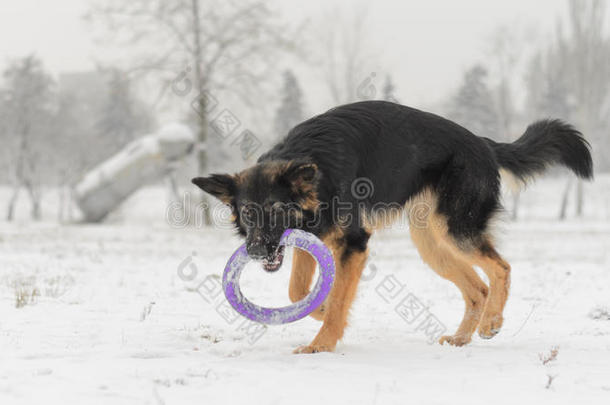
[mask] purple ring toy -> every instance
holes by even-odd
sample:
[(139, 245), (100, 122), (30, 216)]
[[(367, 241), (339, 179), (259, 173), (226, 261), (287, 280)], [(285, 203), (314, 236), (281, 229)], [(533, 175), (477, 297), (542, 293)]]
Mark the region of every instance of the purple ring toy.
[(311, 293), (304, 299), (292, 305), (276, 308), (259, 307), (243, 296), (239, 286), (239, 279), (243, 269), (250, 259), (247, 253), (245, 244), (239, 247), (233, 254), (226, 265), (223, 276), (223, 288), (226, 298), (236, 311), (247, 318), (260, 323), (269, 324), (283, 324), (298, 320), (308, 315), (321, 305), (330, 292), (334, 279), (335, 269), (334, 260), (332, 254), (319, 238), (314, 235), (304, 231), (295, 229), (287, 229), (280, 239), (280, 245), (291, 246), (307, 251), (316, 259), (320, 268), (320, 275)]

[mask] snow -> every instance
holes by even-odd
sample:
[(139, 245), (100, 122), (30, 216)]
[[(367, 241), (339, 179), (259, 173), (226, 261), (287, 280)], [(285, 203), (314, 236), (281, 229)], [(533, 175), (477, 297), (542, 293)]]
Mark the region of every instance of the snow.
[[(222, 295), (214, 295), (227, 259), (242, 242), (229, 230), (173, 227), (165, 223), (165, 190), (151, 187), (137, 192), (108, 223), (99, 225), (58, 225), (51, 220), (55, 211), (52, 194), (44, 207), (45, 223), (25, 222), (28, 206), (19, 208), (19, 223), (0, 222), (0, 404), (64, 403), (165, 404), (201, 403), (294, 404), (334, 403), (367, 404), (419, 404), (610, 403), (610, 254), (610, 177), (601, 176), (587, 188), (586, 218), (555, 222), (565, 180), (541, 180), (522, 195), (522, 220), (500, 224), (500, 251), (513, 267), (511, 292), (501, 333), (489, 341), (475, 336), (471, 344), (461, 348), (428, 343), (426, 333), (417, 329), (418, 319), (409, 324), (395, 311), (397, 301), (411, 293), (452, 333), (458, 326), (464, 306), (457, 288), (424, 266), (402, 226), (379, 233), (371, 241), (371, 258), (355, 302), (346, 335), (334, 354), (294, 355), (291, 350), (312, 340), (321, 324), (311, 318), (255, 332), (227, 310)], [(287, 288), (291, 258), (288, 251), (282, 270), (269, 275), (252, 263), (245, 267), (241, 283), (245, 296), (262, 306), (288, 305)], [(405, 286), (393, 301), (381, 286), (389, 277)], [(17, 309), (15, 291), (34, 292), (38, 295)], [(547, 356), (557, 346), (557, 358), (544, 365), (539, 355)], [(0, 188), (0, 202), (7, 191)], [(554, 378), (548, 389), (549, 375)]]
[(195, 137), (193, 133), (186, 125), (178, 123), (170, 123), (161, 127), (157, 132), (155, 136), (159, 143), (161, 152), (162, 152), (166, 160), (170, 161), (173, 160), (182, 159), (192, 148), (195, 141)]

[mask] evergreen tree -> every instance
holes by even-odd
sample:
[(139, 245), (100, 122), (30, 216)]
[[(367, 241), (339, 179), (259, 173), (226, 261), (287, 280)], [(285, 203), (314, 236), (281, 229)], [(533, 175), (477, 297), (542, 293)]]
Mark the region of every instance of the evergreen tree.
[(284, 83), (282, 91), (282, 101), (276, 113), (275, 122), (275, 131), (278, 136), (282, 136), (299, 123), (304, 120), (302, 93), (298, 81), (294, 74), (288, 69), (284, 74)]
[(557, 63), (559, 54), (555, 48), (537, 53), (532, 59), (527, 77), (528, 96), (527, 100), (528, 112), (530, 121), (544, 117), (560, 118), (571, 122), (571, 112), (575, 106), (570, 106), (570, 100), (566, 78), (565, 65)]
[(486, 83), (487, 71), (482, 65), (476, 65), (467, 71), (464, 76), (464, 81), (457, 93), (453, 97), (449, 110), (449, 117), (475, 134), (479, 136), (483, 136), (493, 138), (497, 138), (499, 130), (499, 120), (494, 107), (494, 98)]
[[(564, 119), (575, 125), (592, 144), (592, 152), (596, 171), (607, 170), (610, 165), (607, 140), (610, 124), (607, 119), (610, 102), (610, 40), (605, 30), (607, 3), (602, 0), (581, 1), (577, 0), (568, 0), (568, 23), (567, 30), (559, 23), (557, 33), (552, 43), (540, 50), (532, 61), (529, 72), (528, 95), (531, 110), (539, 115)], [(582, 179), (576, 181), (576, 213), (579, 217), (583, 214), (584, 196)], [(566, 203), (570, 188), (568, 184), (562, 203), (561, 217), (565, 217)]]
[(387, 75), (385, 81), (383, 89), (382, 98), (382, 100), (398, 103), (399, 101), (396, 99), (395, 94), (395, 86), (392, 79), (390, 75)]
[(151, 130), (151, 124), (152, 120), (151, 115), (144, 105), (132, 95), (131, 84), (128, 78), (120, 71), (115, 69), (110, 72), (109, 77), (106, 96), (99, 113), (99, 118), (97, 122), (96, 128), (100, 138), (103, 141), (106, 153), (111, 154), (123, 147), (123, 146), (137, 137), (145, 134)]

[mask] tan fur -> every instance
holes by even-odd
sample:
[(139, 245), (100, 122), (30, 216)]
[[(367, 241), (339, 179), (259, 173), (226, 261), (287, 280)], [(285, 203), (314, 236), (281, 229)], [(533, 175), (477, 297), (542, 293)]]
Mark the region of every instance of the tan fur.
[[(437, 212), (437, 197), (432, 190), (427, 189), (407, 202), (405, 207), (409, 220), (409, 227), (412, 239), (422, 258), (437, 274), (455, 284), (459, 289), (465, 302), (465, 309), (462, 321), (454, 335), (440, 337), (439, 342), (460, 346), (468, 344), (478, 325), (480, 336), (487, 338), (494, 336), (502, 325), (502, 314), (508, 295), (510, 280), (510, 267), (494, 249), (489, 235), (482, 235), (482, 242), (457, 241), (449, 234), (446, 218)], [(326, 303), (313, 314), (314, 318), (323, 320), (323, 325), (314, 340), (308, 345), (297, 348), (294, 353), (313, 353), (323, 351), (333, 351), (338, 340), (342, 338), (350, 307), (355, 296), (358, 284), (369, 252), (354, 253), (344, 258), (343, 233), (338, 225), (322, 241), (332, 249), (336, 265), (335, 283)], [(315, 261), (306, 252), (295, 252), (289, 294), (292, 301), (298, 301), (308, 294), (315, 267)], [(362, 226), (370, 232), (395, 221), (400, 216), (394, 214), (386, 216), (362, 217)], [(472, 267), (476, 265), (482, 268), (490, 280), (489, 289)]]
[(277, 182), (277, 181), (281, 174), (283, 174), (288, 167), (289, 163), (277, 161), (273, 161), (271, 162), (266, 162), (263, 167), (263, 172), (269, 179), (271, 183)]
[(391, 227), (396, 222), (401, 218), (404, 212), (404, 208), (397, 204), (394, 205), (386, 206), (385, 209), (378, 209), (373, 215), (367, 215), (363, 211), (361, 221), (362, 225), (367, 231), (371, 232)]
[[(446, 218), (436, 212), (437, 203), (435, 194), (431, 190), (426, 190), (411, 201), (411, 206), (419, 204), (423, 207), (428, 207), (427, 214), (414, 218), (410, 218), (410, 230), (412, 238), (423, 260), (442, 277), (451, 281), (461, 290), (465, 303), (465, 313), (459, 328), (453, 336), (442, 336), (440, 343), (446, 342), (459, 346), (469, 343), (472, 335), (480, 321), (479, 333), (484, 337), (492, 337), (502, 325), (502, 312), (508, 295), (510, 266), (499, 256), (488, 240), (482, 248), (468, 249), (459, 246), (448, 233)], [(473, 265), (481, 266), (490, 280), (489, 296), (487, 287), (473, 269)]]
[(320, 203), (315, 192), (312, 192), (307, 194), (305, 199), (303, 199), (300, 203), (301, 207), (305, 210), (311, 211), (315, 211), (319, 208)]
[[(427, 217), (417, 219), (426, 222), (416, 223), (412, 222), (410, 228), (412, 239), (424, 261), (438, 274), (442, 277), (453, 282), (460, 290), (465, 302), (465, 310), (462, 322), (453, 336), (444, 336), (440, 339), (440, 343), (446, 342), (459, 346), (469, 343), (482, 315), (488, 291), (486, 286), (476, 273), (470, 264), (462, 258), (457, 251), (457, 247), (452, 245), (447, 234), (446, 220), (432, 211)], [(431, 194), (423, 197), (429, 197), (428, 201), (435, 209), (435, 201)]]
[[(314, 184), (308, 182), (296, 181), (291, 185), (292, 191), (304, 196), (298, 204), (305, 210), (314, 211), (319, 207), (320, 203), (318, 199), (317, 192)], [(279, 177), (290, 169), (295, 162), (291, 161), (289, 162), (277, 162), (267, 163), (265, 169), (265, 174), (269, 177), (271, 182), (276, 182)], [(317, 165), (311, 164), (306, 165), (312, 167), (317, 170)]]
[(521, 192), (521, 191), (525, 186), (525, 182), (520, 179), (516, 177), (513, 173), (505, 169), (501, 168), (499, 171), (502, 183), (504, 183), (510, 190), (513, 194), (517, 194)]
[(364, 252), (353, 253), (343, 261), (344, 246), (334, 234), (329, 237), (324, 238), (325, 244), (331, 248), (336, 265), (335, 280), (329, 298), (322, 326), (314, 340), (308, 345), (297, 348), (294, 353), (313, 353), (325, 351), (333, 351), (338, 341), (343, 335), (346, 326), (350, 308), (355, 296), (358, 284), (368, 256), (368, 251)]
[[(309, 182), (301, 181), (297, 181), (292, 184), (292, 191), (299, 194), (304, 196), (299, 203), (304, 210), (314, 211), (317, 210), (320, 204), (318, 197), (316, 188), (315, 184)], [(308, 165), (316, 170), (317, 170), (317, 165), (313, 164)]]
[[(298, 203), (303, 210), (316, 211), (320, 205), (315, 185), (308, 182), (303, 182), (297, 181), (291, 185), (293, 191), (303, 196)], [(270, 182), (277, 182), (280, 176), (288, 170), (294, 162), (290, 161), (291, 162), (267, 162), (263, 167), (264, 174), (268, 177)], [(234, 180), (238, 186), (246, 182), (249, 176), (251, 175), (253, 168), (250, 168), (234, 175)], [(296, 210), (292, 210), (290, 215), (294, 215), (298, 220), (302, 219), (302, 214)], [(317, 171), (317, 166), (313, 164), (308, 165), (314, 167)], [(230, 204), (230, 200), (223, 203)]]
[[(305, 298), (310, 292), (310, 288), (316, 268), (316, 260), (307, 252), (297, 248), (295, 248), (293, 254), (293, 263), (289, 286), (289, 297), (292, 302), (297, 302)], [(315, 319), (323, 321), (325, 310), (325, 305), (323, 304), (309, 315)]]
[(295, 248), (293, 254), (293, 262), (291, 275), (289, 285), (289, 297), (292, 302), (296, 302), (301, 300), (309, 294), (309, 289), (312, 281), (316, 266), (316, 261), (311, 255), (301, 249)]
[(508, 296), (510, 285), (510, 265), (505, 261), (501, 257), (495, 250), (489, 241), (486, 246), (479, 252), (473, 255), (473, 259), (474, 263), (483, 269), (490, 281), (490, 294), (486, 304), (485, 311), (479, 326), (479, 335), (484, 338), (490, 338), (497, 334), (503, 323), (503, 312)]
[[(301, 300), (309, 294), (311, 285), (317, 264), (314, 258), (305, 251), (295, 248), (293, 255), (293, 263), (289, 286), (289, 297), (293, 303)], [(335, 227), (326, 235), (322, 237), (323, 243), (331, 249), (337, 266), (337, 260), (338, 248), (344, 235), (343, 231), (340, 227)], [(318, 308), (309, 315), (315, 319), (322, 321), (326, 312), (327, 303), (329, 298)]]

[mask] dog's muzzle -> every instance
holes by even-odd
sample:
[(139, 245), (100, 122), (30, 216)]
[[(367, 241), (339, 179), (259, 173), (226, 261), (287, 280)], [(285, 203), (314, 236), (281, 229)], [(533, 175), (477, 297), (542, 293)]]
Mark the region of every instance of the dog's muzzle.
[(281, 266), (283, 261), (285, 248), (282, 244), (282, 246), (278, 246), (272, 254), (265, 257), (261, 260), (263, 269), (268, 272), (274, 272), (278, 270)]

